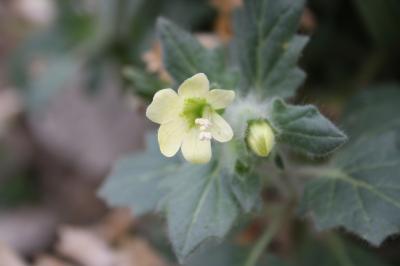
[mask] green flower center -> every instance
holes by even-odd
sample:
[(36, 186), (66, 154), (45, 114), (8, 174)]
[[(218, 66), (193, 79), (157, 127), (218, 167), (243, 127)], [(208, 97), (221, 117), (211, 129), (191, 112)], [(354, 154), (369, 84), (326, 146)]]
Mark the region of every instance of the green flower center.
[(203, 112), (204, 114), (205, 109), (209, 107), (209, 105), (206, 100), (207, 99), (201, 98), (187, 98), (189, 99), (185, 99), (182, 112), (181, 115), (186, 121), (190, 129), (196, 126), (195, 122), (196, 118), (200, 118), (203, 117)]

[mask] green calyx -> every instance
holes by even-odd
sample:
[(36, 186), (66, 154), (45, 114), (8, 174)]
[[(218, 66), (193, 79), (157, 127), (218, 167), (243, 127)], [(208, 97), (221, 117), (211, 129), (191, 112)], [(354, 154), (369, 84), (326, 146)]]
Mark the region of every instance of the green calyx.
[(189, 128), (193, 128), (195, 126), (195, 122), (196, 118), (200, 118), (203, 117), (204, 111), (208, 108), (210, 107), (205, 98), (189, 98), (184, 101), (183, 110), (181, 114), (182, 117), (186, 120), (189, 127)]

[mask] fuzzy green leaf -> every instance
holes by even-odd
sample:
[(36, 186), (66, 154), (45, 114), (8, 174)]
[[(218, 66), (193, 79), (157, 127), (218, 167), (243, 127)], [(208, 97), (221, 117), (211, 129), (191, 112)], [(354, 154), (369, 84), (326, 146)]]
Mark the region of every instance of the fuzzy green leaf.
[(229, 190), (229, 185), (225, 177), (221, 175), (218, 166), (210, 164), (203, 166), (186, 165), (175, 175), (180, 176), (172, 183), (174, 188), (171, 194), (167, 198), (165, 207), (167, 214), (169, 237), (171, 241), (178, 259), (182, 261), (198, 246), (207, 239), (212, 238), (221, 238), (228, 232), (239, 213), (239, 209), (234, 198)]
[(271, 104), (271, 109), (268, 118), (277, 134), (277, 141), (288, 144), (291, 148), (312, 156), (323, 156), (332, 152), (344, 143), (347, 139), (346, 135), (340, 131), (337, 127), (320, 113), (317, 108), (311, 105), (297, 106), (286, 104), (282, 99), (275, 99)]
[[(395, 96), (395, 90), (376, 90), (360, 96), (355, 102), (364, 102), (365, 106), (361, 108), (365, 111), (357, 114), (362, 118), (359, 122), (354, 122), (354, 126), (357, 128), (355, 137), (348, 145), (335, 155), (330, 169), (314, 170), (318, 178), (307, 183), (302, 202), (303, 210), (312, 213), (316, 224), (319, 229), (324, 229), (341, 226), (359, 235), (373, 244), (378, 245), (389, 235), (399, 232), (400, 223), (400, 120), (397, 115), (400, 109), (398, 104), (385, 106), (378, 103), (374, 105), (375, 101), (390, 92), (392, 97), (388, 102), (400, 102), (400, 92)], [(373, 114), (374, 110), (383, 116), (379, 119), (375, 116), (369, 116), (370, 120), (364, 115)], [(363, 123), (364, 132), (360, 134), (360, 128)], [(346, 124), (351, 126), (351, 122)]]
[(296, 35), (296, 31), (298, 27), (300, 16), (303, 10), (304, 0), (282, 0), (278, 1), (262, 0), (249, 0), (244, 2), (244, 8), (238, 12), (235, 18), (234, 29), (236, 38), (234, 44), (236, 54), (239, 58), (239, 63), (242, 75), (242, 87), (248, 90), (253, 89), (257, 90), (260, 94), (266, 97), (276, 96), (285, 97), (289, 97), (294, 95), (297, 88), (304, 80), (306, 75), (301, 69), (296, 66), (297, 62), (302, 50), (308, 41), (308, 37)]
[(212, 49), (208, 49), (201, 45), (197, 39), (190, 34), (164, 18), (160, 18), (157, 23), (158, 30), (161, 41), (163, 52), (163, 59), (166, 69), (178, 85), (188, 78), (198, 73), (205, 73), (213, 84), (214, 82), (219, 84), (223, 89), (234, 89), (234, 85), (236, 82), (236, 77), (226, 70), (225, 57), (223, 49), (218, 48)]
[(170, 85), (169, 83), (159, 79), (157, 75), (153, 73), (149, 73), (140, 69), (133, 67), (125, 67), (123, 70), (123, 74), (127, 81), (133, 85), (133, 90), (138, 94), (147, 100), (151, 101), (155, 93), (161, 89), (169, 87)]
[(145, 153), (138, 153), (118, 161), (112, 172), (100, 189), (98, 194), (111, 206), (118, 207), (130, 207), (138, 216), (152, 211), (161, 210), (166, 213), (168, 228), (168, 234), (178, 259), (182, 261), (197, 247), (206, 240), (210, 238), (222, 238), (230, 229), (239, 213), (239, 207), (235, 198), (231, 192), (228, 176), (224, 175), (219, 165), (214, 162), (209, 164), (200, 166), (183, 163), (179, 160), (163, 157), (155, 146), (156, 140), (151, 137), (149, 148)]
[(141, 215), (156, 210), (160, 200), (169, 191), (162, 187), (162, 182), (175, 172), (182, 165), (178, 160), (170, 159), (163, 157), (155, 145), (156, 141), (154, 138), (149, 138), (147, 151), (143, 153), (137, 153), (125, 157), (117, 161), (110, 174), (105, 181), (98, 192), (98, 195), (105, 200), (111, 207), (129, 207), (137, 215)]

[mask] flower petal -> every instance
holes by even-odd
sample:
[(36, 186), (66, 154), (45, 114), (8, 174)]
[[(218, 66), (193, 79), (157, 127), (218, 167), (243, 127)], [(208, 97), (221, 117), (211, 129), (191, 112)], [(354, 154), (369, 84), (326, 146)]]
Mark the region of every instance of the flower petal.
[(214, 109), (221, 109), (225, 108), (229, 105), (231, 104), (235, 97), (235, 92), (231, 90), (214, 89), (209, 92), (207, 97), (207, 101), (213, 108)]
[(158, 139), (160, 150), (163, 155), (167, 157), (171, 157), (175, 155), (179, 149), (182, 143), (185, 134), (186, 126), (181, 119), (177, 119), (161, 125), (158, 131)]
[(182, 144), (182, 154), (186, 160), (192, 163), (196, 163), (200, 164), (209, 162), (211, 158), (212, 153), (211, 148), (211, 144), (210, 140), (199, 140), (199, 130), (195, 129), (191, 129), (184, 138)]
[(162, 89), (155, 94), (152, 102), (148, 107), (146, 111), (146, 116), (152, 121), (159, 124), (167, 122), (173, 119), (175, 119), (180, 110), (180, 101), (179, 97), (174, 90), (170, 89)]
[(233, 136), (233, 132), (231, 127), (230, 126), (218, 113), (214, 112), (211, 115), (210, 120), (212, 124), (211, 128), (210, 126), (210, 131), (214, 139), (220, 142), (227, 142), (231, 140)]
[(184, 81), (181, 85), (178, 90), (178, 94), (185, 97), (186, 98), (193, 98), (195, 97), (200, 98), (205, 97), (205, 96), (209, 89), (209, 81), (206, 75), (202, 73), (199, 73)]

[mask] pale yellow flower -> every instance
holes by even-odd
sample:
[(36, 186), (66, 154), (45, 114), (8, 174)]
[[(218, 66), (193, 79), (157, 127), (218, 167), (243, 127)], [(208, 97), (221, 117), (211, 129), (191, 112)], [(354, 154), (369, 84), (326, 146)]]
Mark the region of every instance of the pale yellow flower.
[(212, 155), (211, 146), (211, 140), (213, 139), (219, 142), (226, 142), (232, 139), (233, 132), (230, 126), (216, 111), (226, 108), (233, 100), (235, 96), (234, 91), (217, 89), (209, 91), (209, 82), (205, 74), (199, 73), (184, 81), (178, 89), (178, 93), (171, 89), (164, 89), (159, 91), (154, 95), (153, 100), (146, 111), (146, 116), (153, 122), (160, 124), (158, 132), (158, 140), (160, 148), (162, 154), (168, 157), (174, 156), (180, 148), (185, 159), (190, 162), (195, 163), (206, 163), (210, 160)]

